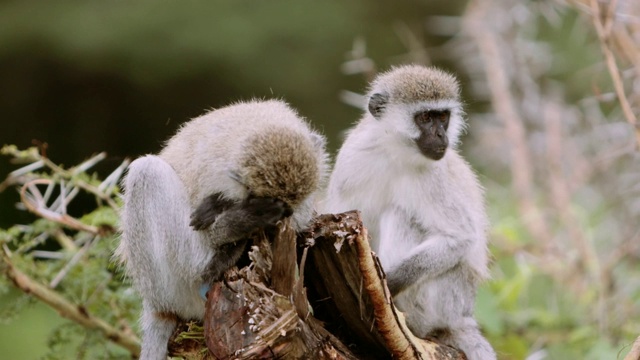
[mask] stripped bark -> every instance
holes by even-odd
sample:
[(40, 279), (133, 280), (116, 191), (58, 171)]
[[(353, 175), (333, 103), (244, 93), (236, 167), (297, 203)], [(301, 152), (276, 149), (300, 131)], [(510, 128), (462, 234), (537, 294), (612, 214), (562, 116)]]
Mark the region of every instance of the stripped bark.
[(396, 310), (386, 287), (384, 272), (377, 258), (369, 247), (366, 230), (363, 226), (357, 211), (342, 214), (318, 216), (308, 232), (296, 236), (286, 222), (282, 225), (272, 242), (263, 234), (255, 239), (249, 255), (252, 264), (241, 269), (234, 268), (225, 274), (225, 282), (213, 284), (207, 296), (205, 323), (203, 328), (191, 326), (186, 332), (177, 332), (169, 345), (172, 355), (195, 359), (452, 359), (464, 359), (464, 355), (455, 349), (426, 340), (415, 338), (407, 328), (401, 313)]

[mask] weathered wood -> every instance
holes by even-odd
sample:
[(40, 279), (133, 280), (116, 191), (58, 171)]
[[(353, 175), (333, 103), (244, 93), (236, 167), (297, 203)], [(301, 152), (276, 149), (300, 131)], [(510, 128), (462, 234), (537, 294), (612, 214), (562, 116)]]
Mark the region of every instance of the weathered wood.
[(279, 227), (279, 232), (277, 233), (273, 242), (273, 265), (271, 273), (272, 287), (275, 291), (285, 296), (291, 295), (293, 288), (297, 269), (296, 252), (296, 238), (295, 231), (289, 225), (290, 219), (285, 219), (283, 226)]
[(309, 300), (315, 311), (314, 316), (327, 323), (328, 329), (349, 344), (361, 358), (374, 358), (380, 354), (388, 354), (383, 338), (375, 328), (373, 313), (373, 305), (369, 296), (363, 296), (364, 288), (363, 279), (357, 260), (357, 252), (353, 243), (358, 225), (356, 217), (344, 216), (323, 215), (316, 220), (309, 235), (313, 240), (309, 262), (306, 267), (306, 283), (309, 290)]
[[(314, 269), (314, 275), (308, 275), (309, 300), (316, 311), (314, 315), (327, 323), (327, 327), (335, 332), (344, 342), (349, 343), (354, 352), (361, 358), (382, 359), (388, 358), (401, 359), (464, 359), (464, 354), (450, 347), (414, 337), (406, 327), (403, 317), (394, 307), (385, 283), (385, 275), (377, 257), (369, 247), (367, 231), (363, 226), (358, 211), (354, 211), (335, 215), (331, 214), (318, 216), (308, 236), (316, 242), (311, 252), (313, 260), (307, 270)], [(311, 297), (311, 289), (315, 290), (317, 298)]]
[(464, 359), (464, 355), (457, 350), (425, 340), (415, 338), (406, 327), (401, 313), (394, 308), (385, 283), (383, 270), (368, 244), (367, 234), (357, 211), (334, 215), (323, 215), (316, 218), (309, 231), (297, 236), (285, 220), (271, 242), (263, 233), (255, 238), (249, 256), (252, 264), (241, 269), (233, 268), (226, 272), (224, 282), (213, 284), (207, 296), (205, 319), (203, 329), (191, 324), (189, 330), (175, 335), (170, 342), (170, 354), (191, 359), (448, 359)]

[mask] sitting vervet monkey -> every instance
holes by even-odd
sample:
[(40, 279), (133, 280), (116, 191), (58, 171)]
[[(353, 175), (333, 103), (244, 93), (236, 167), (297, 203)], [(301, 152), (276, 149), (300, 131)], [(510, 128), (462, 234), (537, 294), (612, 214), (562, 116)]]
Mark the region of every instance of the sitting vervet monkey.
[(330, 181), (324, 211), (335, 213), (359, 208), (371, 238), (372, 247), (377, 253), (386, 272), (388, 287), (398, 308), (405, 313), (408, 328), (418, 337), (439, 337), (443, 343), (462, 349), (470, 360), (496, 359), (495, 351), (481, 334), (473, 316), (476, 291), (479, 282), (488, 276), (486, 234), (488, 222), (484, 206), (483, 190), (469, 165), (456, 150), (459, 135), (465, 126), (457, 81), (453, 76), (435, 68), (419, 66), (401, 66), (380, 75), (372, 82), (368, 96), (368, 110), (348, 135), (339, 152)]
[(248, 237), (257, 229), (273, 228), (284, 217), (291, 216), (293, 227), (297, 230), (306, 227), (312, 216), (314, 202), (326, 172), (325, 138), (316, 132), (283, 101), (272, 100), (240, 103), (212, 111), (185, 124), (167, 143), (159, 155), (144, 156), (131, 163), (124, 182), (124, 206), (121, 218), (122, 238), (116, 254), (125, 265), (127, 273), (143, 299), (141, 360), (166, 359), (168, 341), (179, 319), (203, 320), (205, 302), (199, 291), (203, 285), (221, 279), (225, 271), (236, 264), (245, 250)]

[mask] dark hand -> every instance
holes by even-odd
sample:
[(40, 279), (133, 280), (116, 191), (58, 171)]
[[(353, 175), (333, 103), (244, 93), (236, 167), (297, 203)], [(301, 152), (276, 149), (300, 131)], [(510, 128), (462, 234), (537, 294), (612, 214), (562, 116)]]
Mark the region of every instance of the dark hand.
[(275, 226), (277, 222), (286, 217), (291, 216), (293, 211), (289, 205), (279, 199), (267, 197), (255, 197), (251, 196), (242, 204), (243, 208), (252, 218), (254, 227), (261, 228), (269, 226)]
[(190, 225), (196, 230), (203, 230), (212, 225), (220, 214), (234, 205), (233, 201), (223, 198), (222, 194), (218, 193), (211, 195), (203, 200), (196, 210), (191, 215)]

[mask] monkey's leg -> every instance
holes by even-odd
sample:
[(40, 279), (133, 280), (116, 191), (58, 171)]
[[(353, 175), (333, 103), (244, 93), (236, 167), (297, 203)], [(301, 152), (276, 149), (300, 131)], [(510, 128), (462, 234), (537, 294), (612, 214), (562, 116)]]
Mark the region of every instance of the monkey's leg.
[(175, 314), (158, 311), (145, 302), (143, 305), (143, 311), (141, 319), (142, 335), (142, 348), (140, 360), (166, 360), (168, 355), (167, 352), (168, 342), (177, 324), (177, 318)]
[(143, 299), (142, 328), (143, 332), (142, 347), (142, 359), (166, 359), (168, 340), (176, 324), (175, 316), (187, 319), (202, 317), (204, 312), (203, 302), (198, 293), (201, 282), (200, 278), (212, 256), (208, 247), (188, 225), (191, 210), (184, 186), (171, 166), (157, 156), (146, 156), (135, 161), (130, 165), (125, 182), (125, 201), (122, 219), (123, 234), (121, 242), (121, 252), (126, 262), (126, 266), (136, 288)]
[(496, 360), (495, 351), (481, 333), (473, 316), (475, 306), (476, 282), (475, 276), (472, 271), (465, 267), (459, 265), (429, 284), (429, 293), (432, 302), (436, 307), (434, 317), (447, 326), (443, 328), (448, 329), (441, 338), (442, 341), (463, 351), (469, 360)]
[(443, 341), (463, 351), (469, 360), (496, 360), (496, 355), (493, 349), (487, 340), (483, 336), (478, 328), (477, 323), (473, 317), (469, 316), (459, 319), (456, 324), (452, 324), (449, 329), (449, 339), (443, 339)]

